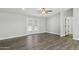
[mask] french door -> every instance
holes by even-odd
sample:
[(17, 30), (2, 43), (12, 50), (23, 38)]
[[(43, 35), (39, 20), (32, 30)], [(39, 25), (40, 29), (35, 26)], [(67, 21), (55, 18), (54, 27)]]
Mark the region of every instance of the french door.
[(34, 18), (27, 18), (26, 21), (26, 32), (28, 35), (33, 34), (35, 34), (39, 32), (40, 26), (39, 27), (40, 24), (39, 19), (34, 19), (36, 18), (32, 19)]
[(66, 17), (65, 20), (65, 35), (68, 35), (73, 34), (73, 30), (72, 32), (73, 27), (72, 24), (73, 24), (72, 20), (73, 21), (71, 17)]

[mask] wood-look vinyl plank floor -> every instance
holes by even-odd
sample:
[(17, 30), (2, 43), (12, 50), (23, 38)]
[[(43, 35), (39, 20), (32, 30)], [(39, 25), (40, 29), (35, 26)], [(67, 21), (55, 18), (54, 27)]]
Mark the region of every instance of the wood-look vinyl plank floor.
[(10, 39), (0, 40), (0, 50), (79, 50), (79, 43), (78, 45), (79, 41), (71, 39), (73, 38), (68, 36), (64, 37), (61, 37), (57, 35), (53, 34), (46, 33), (42, 33), (40, 34), (35, 34), (21, 37), (14, 38)]

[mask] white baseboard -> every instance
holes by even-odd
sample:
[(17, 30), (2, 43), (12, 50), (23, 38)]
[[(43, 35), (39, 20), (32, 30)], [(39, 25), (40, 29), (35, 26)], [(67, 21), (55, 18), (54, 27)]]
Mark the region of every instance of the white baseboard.
[[(19, 37), (30, 35), (33, 35), (31, 34), (23, 34), (25, 35), (21, 35), (13, 36), (1, 38), (0, 39), (1, 40), (9, 39)], [(41, 33), (46, 33), (44, 32), (38, 32)], [(38, 33), (34, 33), (32, 34), (36, 34)]]
[(64, 37), (66, 35), (60, 35), (60, 37)]
[[(25, 34), (23, 35), (13, 36), (1, 38), (0, 39), (1, 40), (9, 39), (19, 37), (30, 35), (32, 34)], [(57, 33), (45, 32), (38, 32), (38, 35), (40, 33), (49, 33), (59, 35), (61, 37), (65, 36), (63, 35), (57, 34)], [(36, 34), (37, 34), (37, 33), (33, 33)], [(77, 40), (78, 40), (78, 39), (77, 38)]]
[(19, 37), (26, 36), (26, 34), (24, 35), (13, 36), (1, 38), (0, 39), (1, 40), (9, 39)]
[(79, 40), (79, 38), (73, 38), (73, 40)]
[(46, 32), (52, 34), (61, 35), (57, 33), (48, 32)]

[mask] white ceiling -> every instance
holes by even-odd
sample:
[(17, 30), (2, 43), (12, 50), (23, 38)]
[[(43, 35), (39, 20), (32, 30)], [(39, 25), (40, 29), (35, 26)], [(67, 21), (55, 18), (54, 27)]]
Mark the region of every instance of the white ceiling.
[(47, 8), (45, 9), (50, 10), (54, 11), (49, 13), (45, 15), (44, 15), (40, 13), (40, 8), (0, 8), (0, 12), (3, 12), (16, 13), (24, 15), (35, 16), (41, 17), (39, 16), (43, 17), (50, 16), (55, 14), (58, 13), (63, 10), (67, 10), (71, 8)]

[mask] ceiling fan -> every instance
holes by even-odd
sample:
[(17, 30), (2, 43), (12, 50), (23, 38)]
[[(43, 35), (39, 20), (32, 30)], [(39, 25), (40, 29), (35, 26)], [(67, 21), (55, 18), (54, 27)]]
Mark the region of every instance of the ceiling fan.
[(41, 8), (40, 11), (42, 14), (47, 14), (54, 11), (51, 10), (48, 10), (45, 8)]

